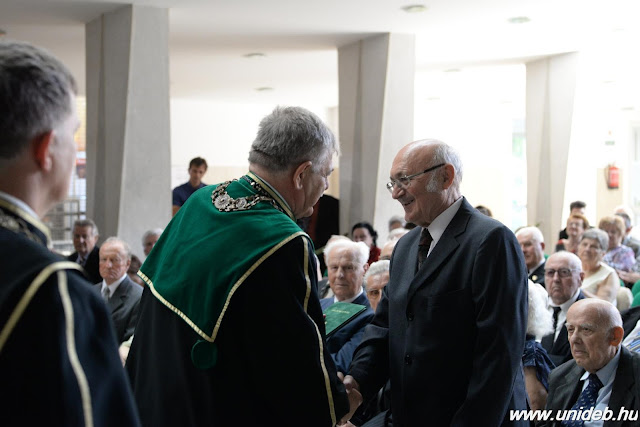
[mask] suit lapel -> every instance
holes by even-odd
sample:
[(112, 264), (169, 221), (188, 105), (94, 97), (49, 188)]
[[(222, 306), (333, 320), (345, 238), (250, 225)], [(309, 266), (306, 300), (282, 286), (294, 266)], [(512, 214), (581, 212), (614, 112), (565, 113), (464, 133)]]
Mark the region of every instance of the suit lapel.
[(574, 365), (568, 374), (564, 378), (563, 382), (559, 383), (556, 389), (556, 396), (554, 400), (559, 403), (554, 405), (554, 407), (565, 409), (570, 409), (577, 400), (580, 391), (582, 387), (582, 383), (580, 382), (580, 378), (585, 371), (574, 362)]
[(621, 346), (621, 352), (610, 398), (608, 406), (616, 413), (618, 413), (621, 407), (629, 408), (632, 403), (630, 399), (633, 395), (633, 393), (629, 391), (635, 383), (635, 375), (633, 367), (633, 360), (629, 351), (623, 346)]
[[(460, 244), (457, 237), (465, 231), (469, 220), (471, 216), (471, 207), (464, 198), (458, 211), (454, 216), (428, 257), (424, 262), (421, 269), (417, 272), (409, 286), (407, 303), (419, 288), (427, 285), (430, 281), (431, 277), (445, 261), (447, 261)], [(416, 242), (411, 252), (415, 252), (415, 259), (417, 260), (418, 246)], [(417, 234), (418, 238), (419, 243), (419, 234)]]
[(128, 277), (125, 277), (109, 300), (109, 305), (112, 313), (124, 305), (127, 295), (129, 286), (131, 286), (131, 283)]

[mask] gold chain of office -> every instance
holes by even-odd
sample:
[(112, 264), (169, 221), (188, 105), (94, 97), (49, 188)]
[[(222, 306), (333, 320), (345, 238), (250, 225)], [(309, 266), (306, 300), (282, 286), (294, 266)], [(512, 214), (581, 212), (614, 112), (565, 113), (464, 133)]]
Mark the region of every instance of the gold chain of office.
[(227, 187), (233, 182), (239, 180), (235, 179), (234, 180), (225, 182), (217, 186), (212, 192), (211, 197), (213, 205), (221, 212), (241, 211), (248, 210), (263, 201), (268, 202), (277, 209), (281, 211), (283, 210), (272, 197), (261, 188), (259, 184), (252, 180), (247, 180), (258, 193), (254, 195), (246, 197), (241, 197), (237, 199), (232, 198), (226, 191)]

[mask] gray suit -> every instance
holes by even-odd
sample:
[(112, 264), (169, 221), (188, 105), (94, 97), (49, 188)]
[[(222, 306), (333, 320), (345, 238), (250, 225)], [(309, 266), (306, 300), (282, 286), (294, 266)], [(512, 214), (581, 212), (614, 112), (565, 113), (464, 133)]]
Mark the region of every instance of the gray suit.
[[(143, 289), (142, 287), (130, 280), (128, 275), (119, 286), (109, 300), (108, 305), (115, 330), (117, 342), (121, 343), (127, 340), (133, 335), (134, 329), (137, 323), (139, 312), (139, 304)], [(102, 285), (102, 281), (93, 287), (100, 293)]]
[[(634, 415), (640, 408), (640, 354), (630, 352), (622, 345), (621, 353), (608, 406), (613, 412), (614, 418), (619, 416), (620, 408), (624, 407)], [(546, 410), (552, 410), (554, 418), (559, 410), (570, 409), (577, 400), (581, 392), (582, 384), (580, 377), (584, 374), (585, 370), (577, 365), (574, 360), (570, 360), (552, 371), (549, 382), (549, 392), (546, 406)], [(637, 425), (638, 421), (604, 421), (604, 427)], [(560, 421), (545, 421), (540, 426), (560, 426)]]

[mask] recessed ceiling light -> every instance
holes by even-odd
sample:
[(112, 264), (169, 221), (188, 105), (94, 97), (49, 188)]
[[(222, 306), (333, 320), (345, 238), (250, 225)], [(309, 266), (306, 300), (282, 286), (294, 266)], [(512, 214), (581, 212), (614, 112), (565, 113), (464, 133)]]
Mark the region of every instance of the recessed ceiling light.
[(266, 54), (259, 52), (253, 52), (251, 53), (250, 53), (243, 55), (245, 58), (254, 59), (262, 58), (266, 57)]
[(272, 87), (259, 87), (255, 89), (255, 90), (259, 92), (265, 92), (274, 90), (274, 88)]
[(445, 73), (456, 73), (462, 71), (458, 68), (452, 68), (444, 70)]
[(525, 16), (521, 16), (517, 17), (513, 17), (508, 19), (508, 22), (512, 24), (522, 24), (530, 22), (530, 18), (529, 18)]
[(616, 81), (612, 80), (603, 80), (602, 83), (603, 84), (607, 85), (610, 84), (614, 83)]
[(632, 106), (628, 106), (626, 107), (622, 107), (621, 110), (624, 111), (634, 111), (635, 109), (636, 108)]
[(427, 97), (426, 100), (429, 101), (439, 101), (440, 99), (441, 98), (437, 96), (433, 96), (431, 97)]
[(411, 5), (408, 5), (401, 8), (402, 10), (408, 13), (419, 13), (423, 12), (427, 10), (427, 6), (420, 4), (415, 4)]

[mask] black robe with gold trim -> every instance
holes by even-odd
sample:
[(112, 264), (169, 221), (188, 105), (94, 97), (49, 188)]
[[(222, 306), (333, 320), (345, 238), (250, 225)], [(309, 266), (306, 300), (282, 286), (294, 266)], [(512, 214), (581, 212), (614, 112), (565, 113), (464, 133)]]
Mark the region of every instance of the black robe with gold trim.
[(0, 198), (0, 404), (3, 408), (0, 424), (4, 426), (22, 425), (99, 426), (135, 426), (139, 423), (129, 384), (119, 359), (115, 338), (105, 304), (82, 276), (78, 266), (47, 250), (48, 231), (42, 223), (6, 200)]

